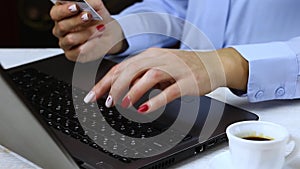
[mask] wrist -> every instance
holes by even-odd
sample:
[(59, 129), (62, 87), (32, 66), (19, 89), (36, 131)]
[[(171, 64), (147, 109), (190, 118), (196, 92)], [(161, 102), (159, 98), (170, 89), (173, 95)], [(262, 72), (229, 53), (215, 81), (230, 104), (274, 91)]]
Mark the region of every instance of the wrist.
[(128, 45), (127, 40), (126, 40), (122, 29), (118, 22), (115, 20), (114, 19), (111, 23), (111, 30), (110, 35), (114, 44), (112, 48), (109, 50), (108, 54), (116, 54), (124, 52), (128, 47)]
[(235, 89), (246, 91), (247, 90), (248, 76), (249, 72), (248, 61), (244, 59), (242, 55), (237, 51), (233, 48), (225, 48), (217, 51), (221, 59), (224, 68), (226, 79), (226, 86), (230, 88)]

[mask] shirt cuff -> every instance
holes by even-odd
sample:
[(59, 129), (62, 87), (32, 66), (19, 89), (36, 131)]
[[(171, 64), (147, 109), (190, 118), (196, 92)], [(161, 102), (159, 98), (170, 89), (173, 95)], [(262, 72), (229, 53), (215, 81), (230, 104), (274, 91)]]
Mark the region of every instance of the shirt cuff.
[(244, 45), (232, 46), (249, 62), (249, 73), (247, 89), (247, 94), (249, 102), (255, 102), (271, 100), (278, 99), (291, 99), (295, 97), (295, 93), (297, 84), (298, 68), (297, 56), (295, 52), (285, 43), (281, 42), (271, 42), (273, 43), (254, 44), (248, 45)]
[(124, 56), (133, 55), (141, 51), (141, 49), (144, 49), (146, 45), (140, 42), (147, 40), (145, 39), (146, 37), (141, 36), (136, 33), (136, 36), (134, 32), (139, 32), (143, 30), (143, 28), (138, 26), (139, 25), (138, 20), (140, 20), (140, 18), (138, 18), (138, 15), (128, 15), (130, 16), (115, 15), (111, 16), (118, 22), (121, 27), (123, 31), (124, 36), (128, 44), (128, 48), (123, 52), (118, 54), (118, 56)]

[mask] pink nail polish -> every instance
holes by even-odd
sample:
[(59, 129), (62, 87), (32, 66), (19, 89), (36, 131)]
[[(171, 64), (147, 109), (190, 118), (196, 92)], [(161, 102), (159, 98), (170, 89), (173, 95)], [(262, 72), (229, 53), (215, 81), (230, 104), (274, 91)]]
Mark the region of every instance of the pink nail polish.
[(91, 91), (85, 96), (84, 101), (86, 103), (92, 102), (95, 98), (96, 94), (94, 91)]
[(68, 9), (72, 12), (76, 12), (77, 10), (77, 6), (74, 4), (68, 7)]
[(105, 30), (105, 25), (103, 24), (101, 24), (97, 26), (96, 29), (100, 32)]
[(128, 108), (130, 104), (130, 100), (129, 96), (126, 96), (123, 100), (121, 104), (122, 107), (124, 108)]
[(84, 21), (88, 21), (89, 19), (89, 14), (88, 13), (84, 13), (81, 17), (82, 20)]
[(149, 110), (149, 106), (146, 104), (144, 105), (143, 105), (138, 108), (138, 112), (141, 114), (143, 114), (147, 111)]
[(107, 108), (110, 108), (112, 106), (113, 102), (112, 96), (110, 95), (109, 95), (106, 100), (106, 103), (105, 104)]

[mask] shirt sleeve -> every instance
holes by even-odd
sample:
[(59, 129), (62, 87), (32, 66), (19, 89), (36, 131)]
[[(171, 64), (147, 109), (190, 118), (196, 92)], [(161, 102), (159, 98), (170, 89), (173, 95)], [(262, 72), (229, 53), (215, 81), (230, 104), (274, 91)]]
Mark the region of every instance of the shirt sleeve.
[(128, 43), (129, 47), (124, 53), (117, 55), (121, 56), (138, 53), (139, 52), (150, 47), (168, 47), (176, 44), (182, 33), (186, 11), (188, 1), (184, 0), (145, 0), (129, 7), (123, 11), (119, 14), (113, 16), (118, 22), (122, 28), (126, 39)]
[(279, 99), (291, 99), (300, 98), (300, 37), (298, 37), (285, 42), (274, 42), (258, 44), (238, 45), (233, 47), (248, 61), (249, 65), (249, 73), (246, 96), (250, 102), (255, 102)]

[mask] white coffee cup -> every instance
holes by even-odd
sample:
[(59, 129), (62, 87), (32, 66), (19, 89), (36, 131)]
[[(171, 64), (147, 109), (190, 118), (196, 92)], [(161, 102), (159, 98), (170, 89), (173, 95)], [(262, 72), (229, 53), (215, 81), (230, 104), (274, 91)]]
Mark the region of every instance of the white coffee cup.
[[(236, 169), (280, 169), (282, 168), (287, 157), (288, 156), (286, 152), (288, 148), (291, 143), (294, 149), (295, 142), (290, 139), (290, 135), (286, 128), (277, 124), (269, 122), (261, 121), (243, 121), (232, 124), (226, 128), (226, 132), (229, 142), (229, 148), (232, 162), (232, 166)], [(263, 141), (253, 140), (253, 138), (248, 139), (251, 137), (255, 137), (267, 139)], [(249, 138), (245, 139), (247, 137)]]

